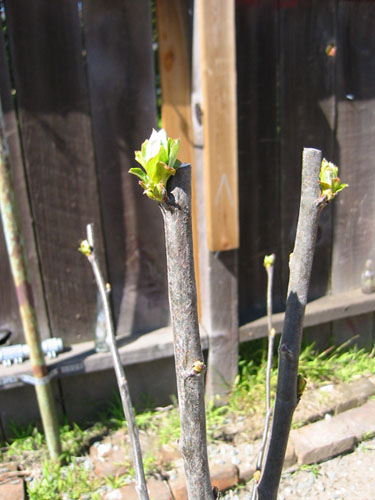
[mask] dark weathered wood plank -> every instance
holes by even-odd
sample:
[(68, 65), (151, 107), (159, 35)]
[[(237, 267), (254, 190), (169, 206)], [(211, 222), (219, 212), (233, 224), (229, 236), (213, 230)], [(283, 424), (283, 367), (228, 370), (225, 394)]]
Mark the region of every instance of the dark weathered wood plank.
[[(9, 151), (9, 157), (12, 169), (15, 193), (21, 221), (22, 232), (27, 253), (28, 264), (40, 334), (42, 339), (48, 337), (50, 333), (47, 314), (39, 268), (39, 263), (33, 230), (33, 223), (29, 203), (19, 136), (16, 116), (11, 93), (11, 85), (3, 32), (1, 28), (0, 39), (0, 95), (4, 116), (6, 135)], [(12, 333), (10, 343), (24, 343), (24, 335), (18, 312), (18, 306), (9, 267), (7, 254), (3, 238), (3, 233), (1, 230), (0, 255), (0, 274), (2, 282), (0, 289), (1, 296), (0, 301), (2, 305), (1, 311), (1, 328), (9, 329)]]
[[(293, 250), (297, 220), (301, 177), (301, 159), (303, 147), (314, 147), (322, 150), (323, 156), (332, 161), (336, 161), (337, 147), (334, 134), (335, 128), (335, 100), (334, 91), (336, 58), (326, 54), (327, 46), (335, 40), (335, 0), (314, 0), (307, 2), (296, 2), (290, 7), (281, 5), (280, 14), (280, 103), (281, 157), (281, 222), (282, 270), (283, 289), (287, 288), (289, 254)], [(309, 300), (324, 295), (330, 287), (331, 234), (332, 230), (332, 207), (328, 206), (323, 212), (319, 222), (317, 241), (309, 293)]]
[(360, 279), (366, 260), (370, 258), (375, 259), (375, 123), (374, 119), (375, 109), (375, 66), (374, 62), (375, 42), (374, 20), (375, 16), (375, 2), (355, 2), (338, 2), (338, 46), (337, 55), (338, 61), (337, 84), (337, 136), (339, 151), (338, 162), (340, 177), (351, 186), (344, 191), (335, 204), (334, 242), (332, 264), (332, 290), (336, 293), (360, 286)]
[[(85, 234), (85, 227), (88, 222), (94, 222), (99, 229), (100, 221), (86, 82), (82, 54), (81, 34), (77, 3), (72, 0), (53, 2), (38, 0), (31, 2), (24, 0), (6, 1), (6, 10), (22, 140), (43, 281), (53, 336), (62, 336), (67, 344), (92, 338), (96, 317), (96, 292), (91, 271), (77, 250), (78, 243)], [(102, 248), (99, 237), (98, 248)]]
[[(11, 341), (16, 340), (16, 342), (23, 342), (22, 326), (18, 311), (18, 305), (16, 296), (4, 237), (3, 229), (1, 226), (0, 235), (0, 274), (1, 278), (0, 295), (1, 310), (0, 321), (0, 330), (9, 330), (12, 334)], [(9, 86), (6, 85), (8, 72), (3, 35), (2, 25), (0, 25), (1, 29), (0, 38), (0, 95), (2, 108), (5, 116), (7, 116), (11, 109), (11, 97), (9, 94)]]
[(280, 177), (279, 148), (277, 132), (277, 84), (276, 80), (277, 60), (277, 16), (273, 0), (267, 0), (254, 5), (244, 2), (239, 2), (236, 13), (237, 39), (238, 139), (240, 218), (240, 227), (241, 243), (239, 250), (239, 319), (242, 324), (264, 315), (266, 311), (266, 273), (263, 267), (263, 259), (266, 254), (275, 253), (276, 257), (274, 284), (274, 311), (280, 311), (285, 297), (281, 296), (281, 279), (280, 216)]
[(337, 320), (332, 323), (332, 339), (335, 345), (340, 345), (352, 339), (351, 345), (356, 345), (360, 348), (372, 349), (374, 344), (374, 331), (375, 326), (374, 321), (374, 313), (369, 313)]
[(0, 315), (0, 331), (11, 331), (11, 341), (15, 340), (16, 343), (23, 343), (24, 339), (22, 327), (18, 311), (18, 306), (8, 259), (7, 251), (4, 239), (3, 231), (1, 228), (0, 237), (0, 274), (2, 282), (0, 289), (1, 317)]
[(319, 352), (321, 352), (326, 349), (332, 345), (332, 322), (328, 322), (326, 323), (322, 323), (317, 326), (312, 326), (304, 328), (303, 335), (303, 344), (308, 345), (314, 344), (315, 349)]
[[(375, 294), (363, 294), (360, 289), (357, 289), (335, 295), (331, 295), (319, 298), (307, 304), (304, 325), (306, 327), (314, 326), (323, 324), (340, 319), (364, 316), (375, 311)], [(245, 341), (265, 337), (267, 334), (267, 317), (263, 317), (241, 326), (240, 329), (240, 340)], [(273, 325), (277, 333), (281, 332), (284, 319), (284, 313), (278, 313), (273, 315)]]
[(166, 325), (169, 319), (162, 220), (157, 204), (144, 196), (135, 177), (128, 174), (129, 168), (135, 166), (134, 151), (139, 149), (143, 141), (150, 136), (152, 129), (156, 124), (156, 105), (153, 63), (150, 1), (144, 0), (135, 2), (127, 0), (84, 2), (83, 16), (87, 54), (87, 67), (101, 202), (110, 281), (112, 285), (115, 317), (119, 334), (140, 333)]
[[(360, 285), (360, 279), (366, 260), (370, 258), (375, 260), (375, 129), (374, 115), (375, 111), (375, 67), (374, 63), (375, 37), (374, 23), (375, 15), (375, 4), (371, 2), (355, 2), (339, 2), (337, 16), (338, 34), (337, 47), (338, 70), (337, 75), (337, 136), (339, 151), (338, 164), (340, 168), (340, 175), (350, 186), (335, 203), (335, 221), (333, 229), (332, 288), (335, 293), (351, 289)], [(369, 346), (373, 341), (375, 314), (358, 316), (354, 321), (343, 320), (333, 323), (333, 335), (337, 342), (345, 340), (354, 334), (359, 334), (360, 338), (356, 342), (361, 346)]]

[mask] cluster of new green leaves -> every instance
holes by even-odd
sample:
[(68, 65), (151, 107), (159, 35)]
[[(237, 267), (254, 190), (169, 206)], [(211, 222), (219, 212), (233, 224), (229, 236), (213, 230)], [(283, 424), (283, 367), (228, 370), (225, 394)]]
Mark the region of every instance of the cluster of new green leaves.
[(168, 138), (164, 128), (159, 131), (153, 130), (150, 138), (143, 143), (140, 151), (135, 151), (135, 159), (144, 169), (136, 167), (129, 170), (129, 172), (135, 175), (140, 179), (139, 183), (144, 190), (144, 194), (153, 200), (160, 202), (165, 202), (168, 198), (166, 186), (169, 178), (175, 174), (176, 170), (180, 165), (179, 159), (177, 161), (177, 156), (180, 144), (180, 140)]
[(338, 193), (349, 185), (341, 182), (338, 176), (338, 167), (333, 164), (325, 159), (323, 159), (321, 164), (320, 177), (321, 195), (326, 198), (328, 202), (332, 200)]

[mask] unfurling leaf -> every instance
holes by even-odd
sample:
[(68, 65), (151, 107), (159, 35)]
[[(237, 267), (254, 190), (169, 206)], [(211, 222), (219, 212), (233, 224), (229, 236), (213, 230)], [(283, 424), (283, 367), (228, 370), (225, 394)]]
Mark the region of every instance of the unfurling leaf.
[(167, 183), (170, 177), (174, 175), (180, 164), (179, 160), (177, 160), (177, 156), (180, 144), (179, 138), (175, 140), (167, 137), (166, 131), (162, 128), (159, 132), (153, 130), (150, 138), (143, 143), (140, 151), (135, 151), (135, 160), (142, 166), (144, 170), (138, 167), (129, 169), (129, 172), (141, 179), (139, 183), (144, 190), (144, 192), (149, 198), (159, 202), (165, 202), (167, 199)]
[(323, 159), (321, 164), (320, 177), (321, 195), (326, 198), (327, 201), (331, 201), (338, 193), (349, 185), (341, 182), (338, 176), (338, 167), (333, 164), (325, 159)]

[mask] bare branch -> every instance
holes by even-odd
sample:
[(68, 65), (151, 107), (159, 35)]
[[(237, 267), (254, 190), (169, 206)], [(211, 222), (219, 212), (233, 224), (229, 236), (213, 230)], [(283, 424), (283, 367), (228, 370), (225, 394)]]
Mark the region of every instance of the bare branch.
[(304, 315), (311, 273), (319, 216), (323, 205), (317, 201), (321, 194), (318, 182), (322, 160), (321, 151), (315, 149), (305, 148), (303, 154), (301, 199), (295, 246), (290, 261), (290, 276), (284, 325), (279, 350), (279, 365), (278, 382), (274, 415), (270, 444), (263, 474), (258, 489), (258, 500), (276, 500), (291, 424), (294, 411), (298, 401), (297, 386), (298, 366), (301, 344)]
[(81, 243), (80, 250), (88, 259), (92, 267), (96, 282), (102, 299), (106, 321), (107, 335), (107, 341), (110, 347), (116, 376), (124, 412), (128, 427), (132, 450), (136, 482), (136, 489), (139, 500), (149, 500), (144, 472), (140, 442), (131, 400), (128, 384), (122, 364), (116, 342), (113, 319), (109, 300), (110, 288), (109, 284), (105, 283), (95, 251), (95, 245), (94, 224), (87, 224), (87, 239)]
[(274, 339), (276, 334), (275, 330), (272, 326), (272, 294), (274, 267), (275, 255), (273, 254), (264, 258), (264, 264), (267, 274), (267, 312), (268, 334), (268, 350), (266, 374), (266, 411), (264, 428), (261, 445), (256, 464), (256, 470), (254, 474), (254, 478), (255, 480), (252, 493), (252, 500), (255, 500), (257, 496), (258, 484), (260, 477), (264, 455), (268, 439), (270, 422), (272, 414), (271, 399), (271, 376), (273, 356)]

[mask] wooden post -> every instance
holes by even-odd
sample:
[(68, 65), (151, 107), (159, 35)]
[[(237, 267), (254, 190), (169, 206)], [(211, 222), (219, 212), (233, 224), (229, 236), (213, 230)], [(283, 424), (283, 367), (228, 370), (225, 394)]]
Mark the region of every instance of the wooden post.
[(205, 145), (204, 152), (204, 160), (207, 231), (208, 246), (211, 251), (221, 251), (239, 248), (238, 201), (237, 154), (236, 80), (235, 57), (235, 16), (233, 0), (199, 0), (195, 3), (200, 9), (199, 26), (201, 46), (201, 67), (202, 81), (204, 136)]
[[(206, 394), (210, 399), (218, 395), (225, 399), (237, 373), (238, 359), (238, 328), (237, 293), (237, 250), (213, 253), (209, 249), (207, 238), (208, 224), (214, 220), (208, 216), (210, 210), (205, 208), (209, 202), (205, 199), (210, 194), (205, 187), (211, 180), (210, 175), (205, 175), (208, 161), (213, 161), (214, 156), (206, 153), (206, 148), (214, 146), (210, 140), (206, 143), (208, 132), (204, 132), (204, 128), (214, 126), (212, 121), (206, 119), (210, 110), (209, 106), (204, 107), (204, 102), (202, 95), (200, 56), (200, 32), (199, 28), (200, 2), (197, 1), (194, 14), (193, 43), (193, 66), (192, 103), (194, 134), (195, 160), (195, 183), (197, 212), (199, 213), (198, 224), (199, 259), (201, 304), (201, 313), (200, 320), (201, 326), (209, 336), (209, 353), (207, 367)], [(229, 212), (233, 210), (233, 206), (228, 202)], [(230, 241), (225, 234), (222, 241)], [(236, 225), (235, 215), (232, 224)], [(227, 183), (223, 189), (227, 192)], [(223, 200), (228, 195), (223, 193)], [(215, 230), (220, 228), (215, 223)]]
[(193, 159), (194, 155), (191, 101), (191, 81), (189, 37), (188, 30), (188, 13), (184, 0), (157, 0), (157, 17), (159, 52), (159, 67), (162, 95), (162, 124), (167, 133), (168, 137), (179, 138), (180, 142), (179, 160), (192, 165), (192, 223), (195, 270), (198, 304), (198, 314), (200, 310), (200, 287), (198, 257), (197, 217), (196, 210), (194, 182), (195, 171)]

